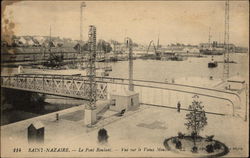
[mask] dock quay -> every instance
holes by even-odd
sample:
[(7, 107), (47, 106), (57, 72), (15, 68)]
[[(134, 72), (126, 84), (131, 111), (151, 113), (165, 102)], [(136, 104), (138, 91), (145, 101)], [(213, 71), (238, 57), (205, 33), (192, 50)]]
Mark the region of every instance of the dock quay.
[[(142, 142), (150, 144), (154, 143), (157, 146), (161, 146), (161, 140), (167, 136), (175, 135), (175, 128), (179, 129), (178, 124), (185, 116), (186, 112), (177, 113), (175, 109), (164, 109), (164, 108), (141, 105), (140, 110), (138, 111), (125, 113), (123, 117), (118, 117), (112, 114), (107, 114), (99, 124), (92, 128), (87, 128), (84, 124), (83, 118), (84, 112), (84, 106), (79, 106), (59, 112), (59, 120), (56, 122), (56, 113), (50, 114), (43, 116), (0, 127), (5, 140), (9, 142), (7, 146), (3, 146), (4, 152), (3, 154), (8, 153), (13, 156), (24, 156), (30, 153), (29, 150), (38, 146), (30, 146), (25, 138), (26, 132), (26, 127), (31, 123), (35, 121), (41, 121), (45, 126), (45, 140), (46, 146), (41, 147), (45, 150), (48, 148), (69, 148), (70, 152), (62, 152), (66, 157), (73, 153), (81, 157), (82, 153), (74, 150), (79, 150), (79, 147), (84, 147), (84, 151), (86, 149), (85, 141), (92, 142), (86, 147), (89, 148), (104, 148), (97, 143), (97, 133), (98, 129), (105, 127), (108, 131), (110, 137), (109, 140), (109, 148), (111, 148), (112, 152), (105, 153), (111, 156), (123, 156), (126, 154), (122, 152), (121, 153), (120, 148), (128, 146), (133, 143), (135, 147), (141, 147)], [(217, 131), (212, 125), (217, 125), (224, 129), (221, 134), (216, 137), (228, 144), (232, 143), (236, 146), (241, 146), (242, 141), (246, 141), (242, 132), (238, 133), (236, 129), (242, 129), (246, 122), (242, 122), (239, 118), (235, 118), (216, 115), (208, 115), (208, 118), (211, 122), (207, 129), (203, 134), (208, 135)], [(11, 146), (15, 144), (15, 141), (22, 142), (22, 152), (18, 153), (11, 153), (12, 149)], [(243, 148), (243, 151), (236, 151), (230, 152), (228, 156), (234, 156), (246, 152)], [(167, 154), (173, 156), (177, 156), (177, 155), (168, 151), (163, 153), (157, 153), (163, 156)], [(44, 154), (41, 152), (32, 152), (33, 156), (38, 156)], [(238, 141), (233, 141), (230, 139), (225, 139), (228, 137), (234, 137)], [(86, 156), (92, 156), (95, 154), (87, 151)], [(155, 152), (151, 152), (146, 155), (156, 156)], [(231, 128), (231, 123), (236, 124), (235, 128)], [(156, 134), (152, 135), (150, 130), (153, 130)], [(139, 130), (141, 134), (136, 134)], [(135, 135), (131, 138), (129, 135)], [(154, 148), (154, 147), (148, 146), (148, 148)], [(51, 151), (49, 154), (54, 155)], [(124, 124), (121, 128), (120, 124)], [(166, 115), (170, 117), (165, 118)], [(118, 145), (113, 146), (114, 143)], [(145, 131), (146, 128), (148, 132)]]

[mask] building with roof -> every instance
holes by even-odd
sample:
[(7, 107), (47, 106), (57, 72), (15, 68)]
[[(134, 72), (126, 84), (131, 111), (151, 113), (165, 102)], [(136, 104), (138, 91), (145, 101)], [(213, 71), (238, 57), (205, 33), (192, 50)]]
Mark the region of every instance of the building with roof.
[(110, 110), (120, 112), (125, 109), (126, 111), (130, 110), (134, 110), (138, 108), (139, 106), (139, 93), (133, 91), (123, 90), (122, 91), (118, 91), (111, 93), (110, 92), (110, 97), (111, 101)]

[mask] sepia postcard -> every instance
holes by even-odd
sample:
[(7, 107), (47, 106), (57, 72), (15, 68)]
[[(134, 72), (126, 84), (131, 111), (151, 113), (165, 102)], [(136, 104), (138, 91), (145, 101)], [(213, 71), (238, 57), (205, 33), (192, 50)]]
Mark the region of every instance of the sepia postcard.
[(56, 1), (42, 0), (2, 0), (1, 5), (1, 151), (1, 157), (146, 157), (249, 157), (249, 0), (192, 0), (164, 0), (156, 1), (130, 0), (108, 1), (60, 0)]

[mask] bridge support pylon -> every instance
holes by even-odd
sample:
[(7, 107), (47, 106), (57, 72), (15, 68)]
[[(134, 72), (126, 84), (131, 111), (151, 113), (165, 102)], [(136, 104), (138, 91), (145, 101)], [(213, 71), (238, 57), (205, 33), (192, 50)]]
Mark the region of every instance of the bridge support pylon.
[(92, 25), (89, 26), (89, 31), (88, 36), (89, 38), (88, 43), (89, 51), (87, 54), (86, 71), (88, 79), (87, 84), (88, 84), (87, 93), (89, 99), (89, 103), (86, 105), (85, 112), (85, 125), (90, 126), (96, 122), (96, 104), (97, 90), (97, 86), (95, 78), (96, 76), (96, 69), (95, 65), (96, 53), (96, 27)]
[(96, 123), (97, 119), (95, 118), (97, 118), (96, 114), (96, 110), (89, 109), (85, 109), (84, 117), (84, 121), (85, 125), (91, 125), (95, 123)]

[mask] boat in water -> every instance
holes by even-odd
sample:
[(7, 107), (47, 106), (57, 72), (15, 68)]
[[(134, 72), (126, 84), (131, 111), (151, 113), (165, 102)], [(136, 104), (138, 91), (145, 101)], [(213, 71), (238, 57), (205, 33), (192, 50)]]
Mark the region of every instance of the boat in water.
[(172, 56), (174, 57), (170, 57), (169, 60), (174, 61), (183, 61), (183, 58), (179, 56)]
[(106, 70), (104, 71), (112, 71), (112, 66), (107, 66), (103, 68)]
[(211, 60), (208, 64), (208, 68), (213, 68), (218, 66), (218, 64), (216, 60), (215, 62), (212, 55), (212, 59)]
[(215, 48), (209, 48), (211, 49), (208, 48), (206, 49), (200, 49), (200, 53), (206, 55), (222, 55), (224, 52), (224, 50)]
[(175, 53), (174, 55), (168, 58), (168, 60), (175, 61), (183, 61), (187, 59), (187, 57), (179, 55), (180, 54)]
[(210, 43), (211, 39), (210, 30), (210, 26), (209, 28), (208, 43), (203, 45), (200, 49), (200, 53), (204, 55), (222, 55), (225, 51), (224, 46), (217, 43), (217, 41), (212, 41), (214, 42)]

